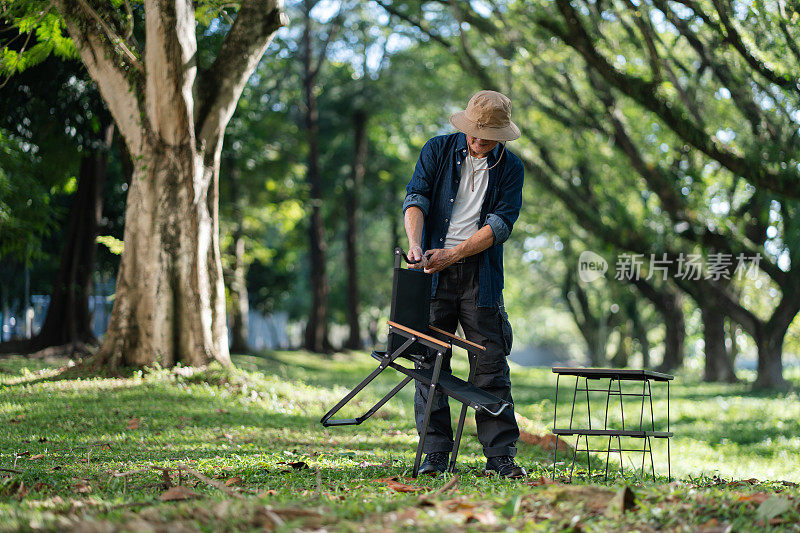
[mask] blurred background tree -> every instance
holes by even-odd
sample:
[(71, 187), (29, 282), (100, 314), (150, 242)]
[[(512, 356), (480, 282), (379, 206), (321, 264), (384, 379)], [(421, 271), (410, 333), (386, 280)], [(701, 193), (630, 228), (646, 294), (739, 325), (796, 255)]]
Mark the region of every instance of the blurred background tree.
[[(783, 386), (783, 360), (797, 361), (800, 277), (796, 264), (800, 188), (797, 8), (783, 2), (537, 0), (533, 2), (470, 0), (340, 2), (303, 0), (285, 6), (293, 24), (282, 30), (244, 88), (222, 149), (220, 175), (221, 253), (232, 350), (248, 351), (248, 316), (283, 312), (296, 327), (292, 342), (321, 353), (374, 345), (387, 309), (393, 246), (406, 245), (400, 209), (406, 185), (422, 144), (431, 136), (452, 131), (446, 118), (480, 88), (497, 89), (511, 96), (523, 138), (508, 146), (526, 162), (524, 210), (505, 249), (506, 301), (516, 332), (515, 358), (531, 351), (548, 356), (541, 361), (583, 361), (595, 365), (635, 365), (672, 371), (690, 363), (709, 381), (736, 381), (741, 355), (754, 359), (757, 386)], [(0, 177), (1, 252), (4, 258), (43, 262), (42, 242), (61, 214), (53, 203), (51, 175), (19, 174), (32, 155), (12, 127), (24, 119), (11, 117), (5, 126)], [(208, 3), (198, 10), (199, 61), (209, 65), (230, 26), (233, 11)], [(579, 276), (578, 259), (589, 249), (609, 264), (604, 278), (589, 283)], [(27, 202), (43, 206), (44, 217), (28, 217)], [(25, 55), (8, 55), (14, 44), (5, 47), (4, 66)], [(5, 6), (6, 21), (20, 21), (19, 14)], [(54, 41), (53, 31), (34, 35), (43, 43)], [(8, 88), (24, 85), (16, 74), (7, 80)], [(17, 283), (2, 287), (5, 295), (20, 290)], [(26, 35), (30, 27), (14, 22), (18, 34)], [(143, 8), (133, 1), (130, 16), (135, 18)], [(64, 58), (75, 54), (62, 44)], [(36, 292), (50, 290), (34, 281)]]

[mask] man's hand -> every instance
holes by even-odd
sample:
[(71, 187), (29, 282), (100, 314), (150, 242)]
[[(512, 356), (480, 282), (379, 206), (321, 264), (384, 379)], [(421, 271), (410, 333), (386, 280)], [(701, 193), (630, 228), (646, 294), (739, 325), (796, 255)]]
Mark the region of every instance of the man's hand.
[(421, 246), (417, 245), (410, 245), (407, 258), (413, 261), (421, 261), (417, 263), (409, 263), (408, 267), (412, 269), (422, 269), (425, 265), (425, 258), (422, 251)]
[(460, 259), (454, 248), (449, 249), (434, 249), (428, 250), (425, 254), (425, 264), (424, 273), (434, 273), (443, 270), (455, 262)]

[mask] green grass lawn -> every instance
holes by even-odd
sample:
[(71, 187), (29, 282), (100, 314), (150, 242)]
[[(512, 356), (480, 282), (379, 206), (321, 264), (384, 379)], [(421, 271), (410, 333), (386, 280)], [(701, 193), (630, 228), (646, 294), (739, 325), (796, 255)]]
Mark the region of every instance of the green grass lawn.
[[(665, 441), (653, 442), (657, 481), (643, 477), (631, 467), (641, 465), (641, 453), (624, 456), (625, 476), (603, 481), (602, 476), (587, 477), (585, 453), (579, 460), (572, 485), (562, 482), (571, 464), (560, 464), (554, 478), (551, 451), (520, 442), (518, 460), (531, 474), (524, 482), (482, 476), (483, 459), (472, 421), (464, 432), (457, 484), (448, 476), (409, 479), (416, 445), (411, 385), (362, 426), (323, 429), (319, 417), (375, 366), (367, 353), (337, 354), (329, 359), (301, 352), (277, 352), (262, 356), (234, 356), (235, 369), (154, 369), (121, 378), (81, 377), (72, 370), (58, 370), (63, 361), (31, 361), (16, 357), (0, 360), (0, 530), (126, 530), (137, 531), (314, 530), (345, 531), (414, 530), (450, 531), (459, 529), (544, 531), (559, 530), (726, 530), (800, 529), (799, 497), (800, 407), (797, 393), (752, 393), (746, 385), (707, 385), (679, 376), (671, 387), (672, 473), (677, 480), (668, 484)], [(543, 436), (552, 425), (555, 379), (549, 370), (512, 367), (514, 402), (526, 433)], [(363, 411), (400, 379), (389, 369), (376, 380), (347, 415)], [(665, 426), (666, 390), (653, 386), (657, 426)], [(559, 421), (571, 399), (573, 382), (562, 380), (559, 392)], [(598, 395), (592, 402), (592, 425), (602, 424), (603, 410), (593, 407), (602, 401)], [(173, 488), (167, 494), (193, 498), (162, 502), (169, 485), (189, 488), (189, 495)], [(638, 417), (640, 406), (627, 400), (625, 421)], [(605, 465), (605, 453), (592, 457), (592, 466)], [(177, 466), (184, 465), (203, 476), (202, 480)], [(467, 371), (459, 355), (456, 373)], [(588, 416), (581, 402), (575, 417)], [(616, 474), (620, 462), (612, 456), (612, 469)], [(618, 411), (610, 409), (611, 420), (618, 419)]]

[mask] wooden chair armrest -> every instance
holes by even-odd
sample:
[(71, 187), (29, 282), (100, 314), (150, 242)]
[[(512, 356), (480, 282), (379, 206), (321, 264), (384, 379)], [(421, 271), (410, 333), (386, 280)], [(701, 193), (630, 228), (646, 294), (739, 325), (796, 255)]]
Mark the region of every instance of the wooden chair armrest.
[(396, 328), (411, 334), (419, 338), (435, 344), (446, 349), (450, 348), (450, 344), (431, 336), (427, 335), (423, 333), (408, 327), (399, 324), (392, 321), (387, 321), (389, 326)]
[[(467, 345), (472, 348), (477, 349), (484, 351), (486, 350), (486, 348), (478, 344), (468, 340), (460, 337), (448, 332), (432, 326), (428, 326), (431, 330), (436, 332), (456, 341), (460, 341), (460, 343)], [(467, 348), (465, 345), (461, 347)]]

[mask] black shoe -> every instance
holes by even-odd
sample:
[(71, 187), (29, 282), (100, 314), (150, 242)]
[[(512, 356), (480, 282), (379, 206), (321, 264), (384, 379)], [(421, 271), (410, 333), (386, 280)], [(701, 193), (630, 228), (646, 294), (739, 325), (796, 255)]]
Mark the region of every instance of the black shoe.
[(512, 456), (499, 456), (497, 457), (487, 458), (485, 473), (490, 474), (497, 473), (500, 477), (509, 478), (521, 478), (527, 475), (526, 469), (516, 464)]
[(435, 452), (427, 454), (419, 469), (418, 474), (422, 475), (426, 474), (431, 475), (436, 475), (446, 471), (448, 466), (449, 454), (448, 452)]

